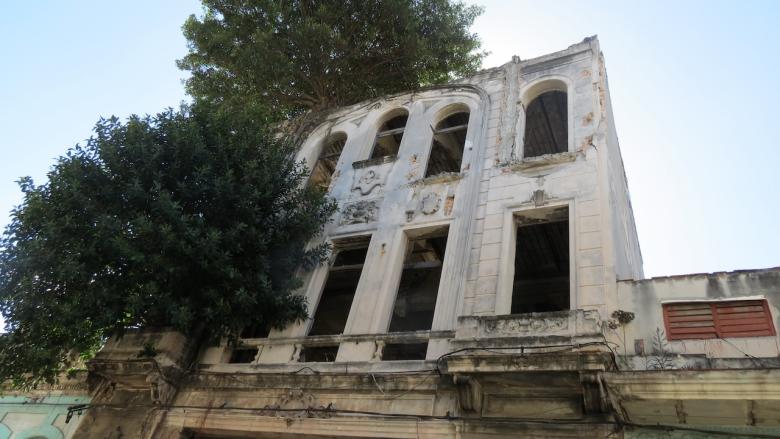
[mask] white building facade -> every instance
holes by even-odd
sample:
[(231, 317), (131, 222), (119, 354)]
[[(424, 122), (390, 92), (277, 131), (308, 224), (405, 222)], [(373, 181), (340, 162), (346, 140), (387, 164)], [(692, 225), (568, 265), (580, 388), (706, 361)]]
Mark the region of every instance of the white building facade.
[[(603, 56), (595, 36), (559, 52), (529, 60), (518, 59), (454, 83), (376, 99), (334, 111), (305, 140), (298, 156), (313, 170), (309, 184), (319, 186), (338, 202), (339, 212), (322, 236), (334, 248), (329, 262), (306, 274), (302, 293), (308, 300), (311, 317), (281, 330), (247, 329), (237, 345), (203, 346), (193, 367), (183, 372), (179, 350), (187, 343), (145, 333), (108, 347), (90, 364), (91, 373), (126, 393), (95, 394), (86, 419), (80, 424), (86, 437), (120, 427), (126, 437), (203, 438), (330, 438), (665, 437), (705, 437), (713, 431), (731, 434), (778, 432), (780, 403), (776, 325), (780, 271), (775, 270), (644, 280), (641, 255), (612, 111)], [(150, 409), (119, 419), (98, 404), (128, 404), (128, 395), (148, 390)], [(148, 363), (132, 360), (127, 345), (141, 345), (157, 342), (158, 357)], [(144, 429), (128, 434), (140, 422)]]

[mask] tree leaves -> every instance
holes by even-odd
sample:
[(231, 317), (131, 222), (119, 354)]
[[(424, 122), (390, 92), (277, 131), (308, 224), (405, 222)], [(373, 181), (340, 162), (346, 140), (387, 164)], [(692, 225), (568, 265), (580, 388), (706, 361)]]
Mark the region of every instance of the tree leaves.
[(197, 102), (193, 107), (142, 117), (100, 119), (89, 142), (71, 148), (50, 170), (47, 183), (36, 185), (28, 177), (18, 181), (24, 196), (0, 242), (0, 311), (6, 319), (6, 334), (0, 337), (0, 380), (13, 379), (18, 385), (53, 379), (76, 353), (93, 352), (109, 335), (120, 334), (128, 327), (171, 325), (185, 332), (207, 328), (214, 336), (233, 335), (248, 326), (280, 326), (306, 315), (305, 298), (291, 293), (302, 283), (295, 270), (313, 266), (326, 255), (326, 246), (306, 247), (332, 215), (336, 206), (320, 192), (302, 185), (309, 173), (295, 158), (293, 143), (275, 139), (265, 128), (285, 120), (275, 128), (304, 135), (317, 112), (470, 74), (481, 62), (478, 37), (468, 31), (481, 8), (447, 0), (290, 0), (204, 0), (205, 16), (189, 18), (183, 28), (191, 51), (178, 65), (192, 74), (186, 86)]
[(69, 351), (84, 352), (97, 348), (108, 335), (121, 334), (127, 327), (171, 325), (184, 332), (207, 327), (214, 336), (234, 335), (249, 324), (279, 326), (306, 316), (305, 299), (292, 293), (300, 284), (294, 270), (323, 256), (323, 247), (305, 250), (336, 208), (324, 195), (303, 185), (309, 171), (294, 161), (295, 147), (261, 129), (264, 123), (248, 112), (219, 111), (200, 103), (194, 107), (120, 121), (115, 118), (100, 120), (87, 144), (70, 149), (50, 170), (46, 184), (35, 185), (28, 177), (19, 181), (25, 201), (12, 212), (12, 220), (3, 237), (0, 258), (0, 311), (6, 319), (6, 334), (0, 338), (0, 379), (52, 379), (67, 361)]
[(204, 0), (205, 16), (191, 16), (183, 27), (191, 52), (179, 62), (179, 67), (193, 73), (186, 86), (192, 95), (209, 101), (241, 106), (263, 104), (271, 117), (293, 116), (307, 110), (315, 111), (351, 104), (370, 98), (452, 80), (454, 76), (471, 74), (479, 66), (485, 53), (476, 52), (480, 44), (476, 35), (469, 32), (469, 27), (481, 12), (480, 8), (446, 0), (371, 0), (367, 1), (335, 0), (296, 0), (281, 2), (274, 0)]

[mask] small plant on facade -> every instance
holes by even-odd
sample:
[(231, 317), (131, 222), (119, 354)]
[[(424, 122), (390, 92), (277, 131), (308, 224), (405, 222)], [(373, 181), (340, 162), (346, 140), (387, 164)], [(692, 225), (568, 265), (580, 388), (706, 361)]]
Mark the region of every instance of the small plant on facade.
[(661, 328), (656, 328), (656, 331), (653, 337), (652, 346), (652, 356), (648, 357), (647, 362), (647, 369), (662, 370), (673, 369), (673, 359), (669, 351), (669, 344), (666, 338), (665, 333)]
[(618, 322), (621, 326), (629, 323), (634, 320), (635, 314), (631, 312), (620, 310), (616, 310), (611, 315), (614, 320)]
[(631, 312), (620, 310), (615, 310), (611, 315), (612, 318), (606, 322), (608, 328), (616, 332), (620, 327), (621, 331), (621, 335), (618, 336), (622, 339), (623, 352), (623, 362), (628, 356), (626, 342), (626, 337), (625, 326), (635, 319), (635, 314)]
[(136, 356), (139, 358), (154, 358), (158, 353), (152, 342), (148, 342), (143, 345), (143, 347)]

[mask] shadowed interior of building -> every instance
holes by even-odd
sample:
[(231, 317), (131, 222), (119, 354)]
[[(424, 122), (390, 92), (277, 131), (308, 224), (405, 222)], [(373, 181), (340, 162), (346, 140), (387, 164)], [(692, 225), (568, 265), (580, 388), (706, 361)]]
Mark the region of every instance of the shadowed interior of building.
[(341, 133), (337, 133), (327, 139), (323, 145), (318, 159), (312, 169), (309, 181), (309, 185), (320, 189), (326, 191), (328, 190), (340, 156), (343, 149), (346, 143), (347, 138), (345, 134)]
[(368, 237), (359, 241), (350, 243), (349, 247), (338, 249), (333, 263), (329, 271), (327, 280), (323, 289), (320, 300), (317, 305), (309, 335), (335, 335), (343, 332), (363, 267), (368, 249)]
[(389, 332), (395, 332), (427, 330), (431, 328), (446, 247), (447, 235), (447, 229), (443, 228), (427, 236), (410, 239), (408, 243), (406, 256), (390, 325)]
[(377, 133), (371, 156), (372, 159), (388, 156), (396, 156), (398, 152), (403, 136), (407, 122), (408, 117), (408, 113), (404, 112), (402, 114), (392, 117), (384, 122)]
[(567, 93), (562, 91), (550, 91), (542, 94), (533, 100), (528, 107), (526, 113), (526, 121), (524, 137), (524, 158), (564, 152), (568, 150)]
[(515, 255), (512, 304), (511, 313), (542, 312), (568, 310), (570, 305), (569, 234), (569, 220), (556, 220), (534, 224), (520, 224), (517, 229), (516, 251)]
[(459, 172), (464, 150), (469, 118), (469, 112), (459, 112), (449, 116), (438, 123), (435, 128), (431, 150), (425, 177), (428, 177), (444, 173)]

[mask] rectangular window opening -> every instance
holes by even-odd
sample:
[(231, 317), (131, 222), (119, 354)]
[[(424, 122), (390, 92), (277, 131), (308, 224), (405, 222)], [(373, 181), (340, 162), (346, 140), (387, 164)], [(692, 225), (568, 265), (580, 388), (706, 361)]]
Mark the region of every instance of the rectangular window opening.
[(446, 247), (448, 228), (443, 228), (422, 236), (409, 239), (398, 291), (390, 324), (389, 332), (399, 332), (427, 330), (431, 329)]
[(234, 364), (244, 364), (253, 362), (257, 354), (258, 350), (257, 348), (238, 348), (233, 350), (230, 358), (229, 363)]
[(270, 332), (270, 328), (266, 325), (261, 325), (257, 324), (255, 325), (251, 325), (245, 328), (240, 334), (240, 338), (267, 338)]
[(343, 333), (365, 260), (368, 248), (370, 237), (362, 237), (346, 242), (336, 243), (336, 254), (331, 267), (316, 310), (311, 328), (308, 335), (337, 335)]
[(299, 362), (335, 362), (339, 347), (338, 345), (333, 345), (331, 346), (304, 346), (301, 350)]
[(512, 297), (511, 314), (522, 313), (561, 311), (570, 309), (570, 269), (568, 208), (550, 210), (548, 209), (520, 216), (518, 218)]
[(386, 344), (384, 347), (382, 357), (382, 361), (423, 360), (424, 360), (426, 356), (428, 343), (398, 344)]

